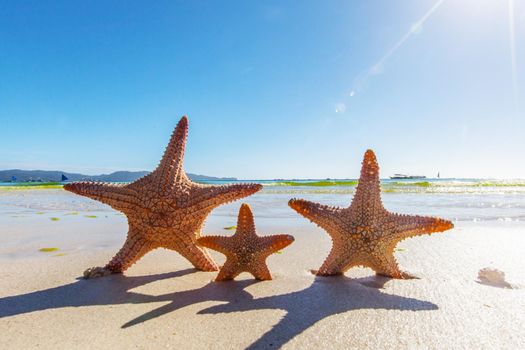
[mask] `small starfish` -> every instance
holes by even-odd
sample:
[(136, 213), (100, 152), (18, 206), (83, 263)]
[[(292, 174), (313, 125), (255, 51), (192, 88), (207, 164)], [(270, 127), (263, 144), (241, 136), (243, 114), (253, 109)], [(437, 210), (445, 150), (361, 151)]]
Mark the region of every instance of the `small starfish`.
[(359, 182), (351, 205), (347, 208), (340, 208), (323, 205), (299, 199), (292, 199), (288, 202), (290, 207), (322, 228), (332, 237), (333, 245), (330, 253), (316, 274), (325, 276), (342, 274), (352, 267), (361, 265), (372, 268), (377, 274), (395, 278), (409, 278), (413, 276), (399, 270), (393, 251), (398, 242), (407, 238), (427, 233), (440, 232), (453, 228), (453, 224), (449, 221), (432, 217), (412, 216), (390, 213), (383, 207), (380, 194), (379, 167), (373, 150), (367, 150), (364, 157)]
[(206, 271), (216, 271), (217, 267), (207, 251), (195, 244), (208, 213), (220, 205), (251, 195), (263, 187), (258, 184), (239, 184), (215, 186), (194, 183), (187, 176), (183, 168), (183, 160), (188, 130), (188, 117), (183, 116), (174, 131), (160, 163), (153, 172), (129, 184), (115, 184), (95, 182), (79, 182), (64, 185), (64, 189), (102, 202), (127, 215), (129, 227), (128, 235), (123, 247), (104, 268), (99, 267), (86, 270), (83, 277), (88, 278), (123, 272), (149, 251), (161, 247), (177, 251), (187, 259), (198, 269)]
[(293, 236), (285, 234), (259, 237), (256, 233), (253, 215), (248, 204), (242, 204), (239, 211), (237, 227), (235, 234), (231, 237), (219, 236), (208, 236), (199, 238), (198, 243), (203, 246), (216, 250), (226, 255), (227, 260), (219, 272), (216, 281), (232, 280), (242, 272), (250, 272), (257, 280), (270, 280), (272, 277), (265, 262), (266, 258), (273, 253), (291, 244), (294, 240)]

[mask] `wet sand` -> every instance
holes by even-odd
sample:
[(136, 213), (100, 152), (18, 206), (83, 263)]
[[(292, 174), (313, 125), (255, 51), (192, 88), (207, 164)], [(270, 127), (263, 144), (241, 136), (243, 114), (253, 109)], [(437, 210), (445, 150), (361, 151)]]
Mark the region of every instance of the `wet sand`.
[[(237, 281), (217, 283), (212, 281), (216, 273), (199, 272), (175, 252), (160, 250), (150, 253), (124, 274), (91, 280), (79, 279), (85, 267), (106, 264), (125, 237), (126, 220), (113, 212), (99, 213), (96, 218), (87, 218), (85, 213), (61, 217), (56, 222), (40, 215), (58, 215), (49, 213), (9, 219), (1, 226), (0, 269), (0, 348), (186, 348), (341, 348), (441, 348), (523, 348), (525, 344), (525, 293), (522, 261), (525, 248), (525, 222), (456, 223), (456, 228), (445, 233), (409, 239), (400, 243), (396, 255), (402, 268), (421, 277), (413, 280), (393, 280), (375, 276), (370, 269), (355, 268), (342, 277), (316, 278), (308, 271), (319, 267), (330, 248), (330, 240), (324, 232), (300, 217), (293, 219), (293, 225), (258, 218), (254, 209), (259, 234), (290, 233), (297, 239), (293, 245), (267, 259), (275, 280), (256, 283), (250, 275), (242, 274)], [(505, 279), (516, 288), (500, 288), (477, 281), (479, 269), (493, 267), (505, 272)], [(233, 222), (239, 202), (227, 207), (228, 215), (211, 215), (204, 232), (231, 234), (222, 227)], [(28, 230), (38, 230), (39, 242), (32, 239), (22, 242)], [(59, 245), (59, 252), (39, 253), (38, 247)], [(218, 263), (225, 261), (221, 255), (212, 253)]]

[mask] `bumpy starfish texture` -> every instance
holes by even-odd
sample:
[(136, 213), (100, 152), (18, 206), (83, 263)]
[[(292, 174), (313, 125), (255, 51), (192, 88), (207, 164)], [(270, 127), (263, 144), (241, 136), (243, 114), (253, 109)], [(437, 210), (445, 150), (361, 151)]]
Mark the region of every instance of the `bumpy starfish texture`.
[(220, 270), (218, 275), (216, 281), (232, 280), (242, 272), (250, 272), (257, 280), (270, 280), (272, 277), (265, 261), (268, 256), (285, 247), (292, 243), (294, 240), (293, 236), (284, 234), (268, 236), (258, 236), (256, 232), (253, 215), (248, 204), (242, 204), (239, 211), (237, 227), (235, 234), (231, 237), (221, 236), (208, 236), (199, 238), (198, 243), (203, 246), (216, 250), (226, 255), (226, 261)]
[(218, 268), (206, 250), (197, 245), (196, 241), (200, 236), (200, 231), (208, 214), (219, 205), (251, 195), (263, 187), (258, 184), (239, 184), (215, 186), (194, 183), (187, 177), (183, 167), (183, 160), (188, 130), (188, 121), (185, 115), (179, 122), (173, 133), (160, 163), (153, 172), (129, 184), (115, 184), (95, 182), (79, 182), (64, 185), (65, 190), (100, 201), (123, 213), (127, 216), (129, 227), (127, 238), (122, 248), (105, 267), (88, 269), (84, 274), (86, 278), (102, 276), (112, 273), (123, 272), (148, 252), (157, 248), (165, 248), (177, 251), (194, 265), (198, 269), (206, 271), (216, 271)]
[(352, 203), (348, 208), (341, 208), (333, 207), (298, 199), (289, 200), (289, 206), (302, 215), (322, 228), (331, 236), (333, 244), (331, 251), (316, 274), (324, 276), (342, 274), (353, 266), (365, 266), (371, 268), (378, 274), (394, 278), (410, 278), (410, 275), (400, 270), (393, 253), (394, 249), (398, 242), (410, 237), (444, 231), (452, 228), (453, 224), (449, 221), (432, 217), (412, 216), (390, 213), (383, 206), (380, 195), (379, 167), (375, 155), (371, 149), (365, 152), (360, 177)]

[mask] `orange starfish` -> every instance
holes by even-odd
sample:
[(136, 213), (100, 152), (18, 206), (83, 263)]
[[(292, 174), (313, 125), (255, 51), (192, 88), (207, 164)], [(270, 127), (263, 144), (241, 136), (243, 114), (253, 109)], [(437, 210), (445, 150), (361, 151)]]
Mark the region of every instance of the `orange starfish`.
[(257, 280), (270, 280), (272, 277), (265, 261), (268, 256), (285, 247), (295, 241), (293, 236), (285, 234), (259, 237), (256, 233), (253, 215), (248, 204), (242, 204), (239, 211), (237, 227), (235, 234), (231, 237), (219, 236), (208, 236), (199, 238), (198, 243), (203, 246), (216, 250), (226, 255), (227, 260), (219, 272), (216, 281), (232, 280), (242, 272), (250, 272)]
[(185, 115), (179, 122), (173, 133), (160, 163), (153, 172), (129, 184), (114, 184), (94, 182), (82, 182), (67, 184), (63, 187), (69, 191), (100, 201), (125, 214), (128, 219), (129, 228), (128, 235), (123, 247), (104, 268), (94, 268), (86, 270), (84, 276), (88, 278), (123, 272), (149, 251), (161, 247), (177, 251), (191, 262), (196, 268), (206, 271), (216, 271), (217, 267), (207, 251), (196, 244), (202, 226), (208, 214), (219, 205), (251, 195), (263, 187), (258, 184), (239, 184), (216, 186), (197, 184), (190, 180), (183, 169), (183, 160), (188, 130), (188, 121)]
[(293, 199), (289, 201), (289, 206), (325, 230), (331, 236), (333, 243), (332, 250), (316, 274), (324, 276), (342, 274), (350, 268), (359, 265), (370, 267), (378, 274), (394, 278), (410, 278), (409, 274), (401, 271), (393, 254), (394, 249), (398, 242), (407, 238), (427, 233), (440, 232), (453, 228), (453, 224), (449, 221), (433, 217), (411, 216), (390, 213), (383, 207), (380, 194), (379, 167), (373, 150), (367, 150), (364, 157), (359, 182), (351, 205), (347, 208), (340, 208), (323, 205), (299, 199)]

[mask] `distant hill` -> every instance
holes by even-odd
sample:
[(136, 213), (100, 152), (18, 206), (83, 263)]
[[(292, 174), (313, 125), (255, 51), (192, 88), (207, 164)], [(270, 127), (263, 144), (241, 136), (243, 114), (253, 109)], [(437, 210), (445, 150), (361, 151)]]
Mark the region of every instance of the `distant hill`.
[[(14, 176), (17, 182), (37, 181), (52, 182), (60, 182), (63, 174), (68, 178), (68, 181), (80, 181), (85, 180), (111, 182), (130, 182), (150, 173), (146, 171), (129, 172), (131, 171), (118, 171), (110, 174), (92, 175), (85, 175), (77, 173), (71, 173), (59, 171), (27, 170), (12, 169), (14, 170), (0, 170), (0, 182), (4, 182), (11, 181)], [(238, 180), (232, 177), (224, 178), (193, 174), (187, 173), (189, 178), (195, 181), (208, 181), (212, 180), (233, 181)]]

